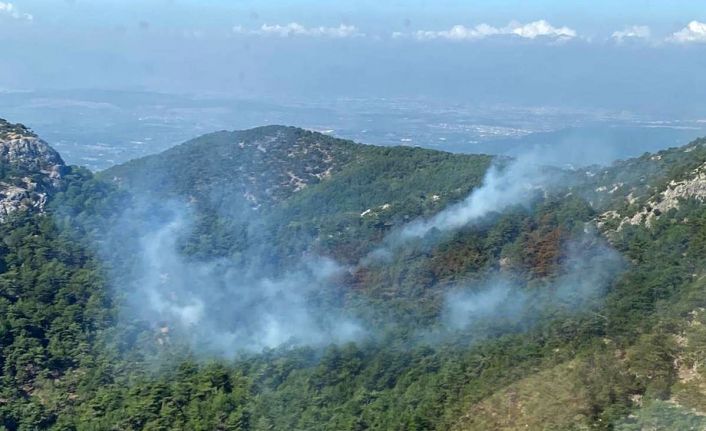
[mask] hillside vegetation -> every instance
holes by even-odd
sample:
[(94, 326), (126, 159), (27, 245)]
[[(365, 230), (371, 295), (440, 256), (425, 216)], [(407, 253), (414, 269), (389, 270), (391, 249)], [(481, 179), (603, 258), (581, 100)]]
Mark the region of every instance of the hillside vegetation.
[[(511, 206), (455, 231), (437, 231), (395, 246), (385, 260), (366, 262), (367, 256), (386, 245), (404, 223), (438, 213), (480, 187), (491, 163), (508, 164), (485, 155), (457, 155), (415, 148), (365, 146), (294, 128), (272, 126), (239, 132), (220, 132), (192, 140), (159, 155), (136, 160), (95, 175), (78, 167), (65, 168), (62, 188), (55, 191), (43, 211), (17, 211), (1, 225), (0, 262), (0, 429), (303, 430), (669, 429), (704, 430), (706, 411), (706, 210), (700, 184), (706, 160), (706, 140), (601, 168), (561, 173), (572, 180), (539, 194), (526, 205)], [(122, 317), (135, 256), (100, 246), (114, 243), (108, 231), (130, 247), (137, 231), (122, 224), (124, 209), (144, 205), (154, 217), (171, 201), (183, 202), (194, 216), (194, 226), (177, 242), (186, 262), (214, 262), (281, 274), (306, 255), (327, 256), (346, 268), (333, 287), (306, 297), (310, 302), (368, 322), (375, 334), (348, 342), (315, 346), (297, 344), (227, 357), (205, 357), (166, 325)], [(512, 279), (516, 297), (526, 297), (529, 305), (448, 332), (442, 325), (448, 294), (458, 287), (483, 282), (489, 273)], [(573, 307), (555, 299), (566, 293), (555, 287), (570, 277), (576, 257), (598, 254), (610, 246), (626, 261), (607, 289)]]

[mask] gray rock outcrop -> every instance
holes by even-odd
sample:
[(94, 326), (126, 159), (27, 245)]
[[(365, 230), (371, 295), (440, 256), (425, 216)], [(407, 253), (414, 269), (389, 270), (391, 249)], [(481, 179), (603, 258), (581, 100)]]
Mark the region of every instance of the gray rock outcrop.
[(20, 124), (12, 124), (0, 118), (0, 221), (4, 221), (8, 215), (20, 210), (27, 210), (44, 211), (49, 195), (62, 187), (62, 178), (66, 170), (66, 166), (59, 153), (24, 126)]

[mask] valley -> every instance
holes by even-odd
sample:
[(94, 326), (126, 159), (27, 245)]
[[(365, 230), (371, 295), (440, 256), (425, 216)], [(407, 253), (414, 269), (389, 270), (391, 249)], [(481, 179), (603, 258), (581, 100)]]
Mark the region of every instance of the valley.
[[(170, 149), (97, 172), (63, 162), (57, 152), (24, 126), (1, 122), (0, 137), (3, 159), (2, 196), (22, 187), (29, 200), (6, 210), (0, 247), (0, 427), (7, 429), (312, 429), (469, 430), (500, 429), (703, 429), (706, 410), (704, 330), (706, 238), (702, 170), (706, 163), (706, 142), (702, 139), (607, 165), (577, 169), (547, 166), (537, 161), (503, 156), (458, 154), (414, 147), (365, 145), (294, 127), (272, 126), (202, 135)], [(34, 152), (14, 153), (17, 142), (34, 142)]]

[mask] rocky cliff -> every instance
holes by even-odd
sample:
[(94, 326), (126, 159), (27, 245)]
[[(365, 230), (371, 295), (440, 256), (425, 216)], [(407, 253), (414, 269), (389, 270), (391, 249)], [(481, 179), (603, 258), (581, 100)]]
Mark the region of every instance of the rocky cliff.
[(66, 165), (58, 153), (29, 129), (21, 124), (12, 124), (0, 118), (0, 221), (4, 220), (12, 213), (19, 210), (28, 210), (43, 211), (50, 194), (60, 188), (62, 184), (62, 177), (66, 170)]

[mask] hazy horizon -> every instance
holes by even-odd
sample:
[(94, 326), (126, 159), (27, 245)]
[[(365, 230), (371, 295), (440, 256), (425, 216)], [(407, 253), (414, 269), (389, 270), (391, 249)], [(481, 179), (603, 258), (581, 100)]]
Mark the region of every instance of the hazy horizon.
[[(382, 145), (411, 145), (457, 152), (517, 155), (531, 146), (561, 146), (583, 163), (603, 163), (683, 144), (706, 133), (706, 87), (699, 85), (706, 61), (706, 13), (697, 1), (630, 0), (619, 4), (603, 0), (580, 6), (556, 0), (475, 2), (455, 0), (378, 2), (345, 0), (334, 4), (320, 0), (291, 1), (223, 0), (82, 1), (2, 0), (0, 4), (0, 36), (5, 60), (0, 72), (0, 107), (5, 117), (36, 129), (70, 161), (97, 169), (163, 150), (198, 135), (222, 129), (242, 129), (269, 124), (294, 125), (361, 142)], [(604, 151), (590, 151), (598, 144)]]
[(0, 74), (1, 91), (93, 88), (299, 101), (353, 97), (421, 98), (442, 103), (500, 104), (622, 110), (647, 114), (670, 114), (693, 118), (706, 115), (701, 99), (706, 96), (706, 88), (697, 84), (706, 64), (706, 12), (697, 1), (664, 2), (636, 0), (619, 3), (600, 1), (581, 6), (553, 0), (531, 2), (508, 0), (497, 2), (426, 1), (398, 2), (345, 1), (332, 4), (321, 1), (215, 1), (171, 0), (143, 2), (18, 0), (0, 3), (0, 34), (6, 59)]

